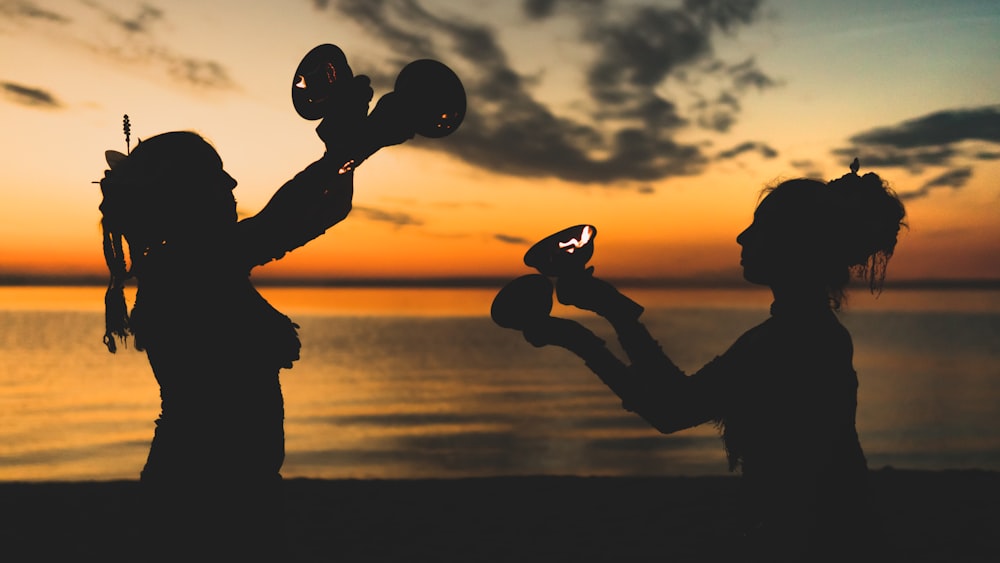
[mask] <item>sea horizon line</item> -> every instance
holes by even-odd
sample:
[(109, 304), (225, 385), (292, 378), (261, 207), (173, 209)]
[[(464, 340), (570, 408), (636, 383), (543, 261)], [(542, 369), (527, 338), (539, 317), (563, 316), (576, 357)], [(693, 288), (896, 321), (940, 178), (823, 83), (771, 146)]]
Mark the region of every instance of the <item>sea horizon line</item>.
[[(438, 288), (451, 289), (500, 288), (518, 276), (470, 276), (342, 277), (262, 276), (252, 278), (255, 286), (265, 287), (366, 288)], [(723, 277), (687, 277), (683, 278), (608, 276), (606, 280), (624, 288), (672, 289), (761, 289), (756, 285), (750, 284), (742, 279)], [(107, 277), (84, 274), (52, 274), (0, 273), (0, 286), (47, 286), (102, 287), (107, 285)], [(884, 289), (949, 289), (986, 290), (1000, 289), (1000, 279), (986, 278), (913, 278), (898, 280), (886, 280)], [(855, 280), (849, 287), (862, 287), (863, 283)], [(128, 282), (134, 286), (134, 279)]]

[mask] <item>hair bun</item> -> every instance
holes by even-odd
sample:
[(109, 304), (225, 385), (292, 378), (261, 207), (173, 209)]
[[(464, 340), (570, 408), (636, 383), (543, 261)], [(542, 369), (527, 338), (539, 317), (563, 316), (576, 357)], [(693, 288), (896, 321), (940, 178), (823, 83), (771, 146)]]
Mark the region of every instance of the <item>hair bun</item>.
[(846, 265), (856, 271), (859, 276), (865, 278), (873, 290), (879, 287), (884, 279), (886, 265), (895, 248), (900, 228), (904, 226), (905, 210), (903, 204), (887, 184), (876, 173), (870, 172), (860, 176), (856, 173), (858, 160), (855, 159), (850, 173), (828, 183), (831, 195), (839, 212), (837, 215), (841, 223), (842, 242), (841, 255)]

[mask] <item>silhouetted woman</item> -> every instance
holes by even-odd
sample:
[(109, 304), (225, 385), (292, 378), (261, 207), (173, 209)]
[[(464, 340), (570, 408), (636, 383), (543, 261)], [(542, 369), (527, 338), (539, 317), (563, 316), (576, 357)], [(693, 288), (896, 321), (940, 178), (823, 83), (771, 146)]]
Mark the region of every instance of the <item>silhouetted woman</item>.
[[(353, 172), (341, 170), (358, 141), (372, 93), (366, 77), (358, 76), (343, 93), (335, 115), (328, 116), (317, 130), (326, 143), (326, 153), (281, 187), (259, 214), (238, 221), (233, 190), (237, 183), (224, 169), (217, 151), (199, 135), (189, 132), (169, 132), (141, 141), (128, 156), (108, 152), (110, 168), (101, 182), (105, 256), (112, 276), (106, 299), (107, 319), (106, 345), (112, 352), (132, 334), (135, 348), (145, 351), (160, 388), (161, 412), (140, 482), (149, 502), (149, 525), (154, 528), (155, 543), (147, 546), (149, 556), (175, 561), (237, 561), (282, 560), (283, 537), (280, 472), (284, 457), (283, 402), (278, 372), (300, 358), (297, 325), (266, 302), (249, 281), (250, 271), (317, 237), (349, 214), (353, 193)], [(137, 279), (136, 303), (129, 316), (121, 291), (126, 279)]]
[(903, 205), (876, 174), (856, 175), (856, 160), (851, 173), (829, 183), (805, 179), (788, 180), (769, 190), (757, 208), (751, 225), (738, 235), (744, 276), (751, 283), (769, 286), (774, 296), (770, 318), (742, 335), (727, 351), (688, 377), (671, 362), (638, 319), (641, 310), (609, 284), (588, 274), (558, 278), (557, 293), (560, 302), (596, 312), (611, 322), (630, 360), (628, 367), (609, 352), (600, 339), (574, 321), (550, 317), (525, 329), (525, 337), (536, 346), (555, 344), (577, 353), (621, 398), (626, 409), (637, 413), (662, 433), (670, 433), (710, 422), (720, 426), (731, 469), (741, 469), (747, 520), (747, 558), (756, 561), (857, 561), (871, 554), (873, 530), (866, 487), (867, 467), (855, 426), (858, 381), (852, 363), (852, 338), (836, 317), (852, 272), (866, 279), (873, 291), (880, 289), (888, 259), (892, 256), (905, 214)]

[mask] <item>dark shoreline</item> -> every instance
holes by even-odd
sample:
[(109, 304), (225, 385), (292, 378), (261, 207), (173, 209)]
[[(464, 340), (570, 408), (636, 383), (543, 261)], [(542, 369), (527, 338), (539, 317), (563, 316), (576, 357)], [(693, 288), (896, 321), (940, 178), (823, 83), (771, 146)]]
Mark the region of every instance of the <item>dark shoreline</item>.
[[(525, 271), (505, 276), (403, 277), (399, 278), (377, 277), (330, 278), (319, 277), (255, 276), (252, 281), (256, 287), (303, 288), (434, 288), (449, 289), (500, 288)], [(611, 277), (605, 279), (624, 289), (736, 289), (759, 290), (759, 286), (749, 285), (735, 269), (732, 275), (702, 277), (666, 278)], [(41, 275), (13, 272), (0, 272), (0, 286), (23, 287), (61, 286), (106, 288), (107, 284), (106, 274), (52, 275)], [(916, 278), (897, 280), (886, 280), (884, 290), (993, 290), (1000, 289), (1000, 279), (986, 278)], [(848, 289), (866, 289), (865, 284), (853, 279)], [(134, 287), (135, 281), (130, 279), (126, 286)]]
[[(738, 479), (734, 477), (490, 477), (486, 478), (409, 480), (286, 480), (286, 522), (294, 561), (383, 562), (401, 561), (544, 562), (734, 561), (740, 558), (727, 547), (737, 528)], [(5, 561), (141, 561), (144, 525), (137, 507), (137, 481), (99, 482), (0, 482), (3, 520), (0, 524), (0, 556)], [(884, 469), (871, 472), (873, 498), (884, 525), (892, 562), (962, 562), (995, 561), (1000, 549), (1000, 473), (974, 470), (922, 471)]]

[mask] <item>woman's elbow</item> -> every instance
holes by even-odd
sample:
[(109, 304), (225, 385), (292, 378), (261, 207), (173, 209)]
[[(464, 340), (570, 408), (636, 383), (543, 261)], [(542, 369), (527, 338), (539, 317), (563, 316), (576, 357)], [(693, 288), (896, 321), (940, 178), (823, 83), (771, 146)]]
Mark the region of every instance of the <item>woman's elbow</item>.
[(317, 218), (324, 226), (325, 230), (337, 224), (347, 218), (353, 207), (350, 197), (336, 202), (328, 202), (319, 212)]
[(660, 408), (656, 409), (646, 408), (633, 409), (626, 405), (625, 408), (639, 415), (642, 419), (659, 432), (663, 434), (669, 434), (699, 425), (701, 423), (693, 417), (677, 408)]
[(644, 417), (645, 420), (655, 429), (662, 434), (670, 434), (688, 428), (689, 426), (682, 424), (678, 420), (668, 417)]

